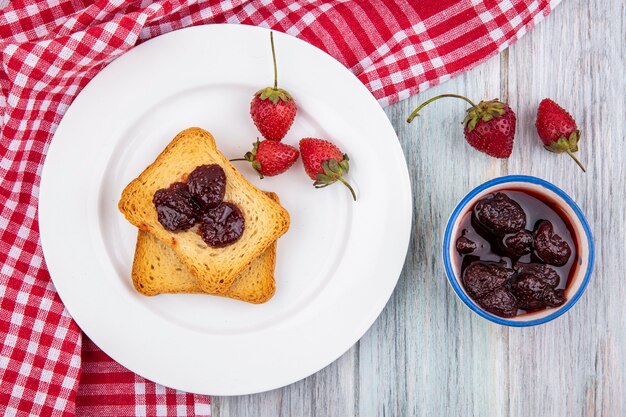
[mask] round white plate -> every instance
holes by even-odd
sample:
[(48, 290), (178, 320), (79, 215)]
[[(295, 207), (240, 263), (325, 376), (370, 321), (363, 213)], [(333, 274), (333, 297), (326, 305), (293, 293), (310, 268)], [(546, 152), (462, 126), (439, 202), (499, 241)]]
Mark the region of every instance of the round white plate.
[(39, 218), (45, 258), (54, 283), (66, 307), (82, 329), (102, 350), (133, 372), (164, 385), (191, 392), (218, 395), (235, 395), (259, 392), (287, 385), (320, 370), (348, 350), (370, 327), (390, 297), (404, 263), (411, 227), (411, 189), (405, 160), (394, 131), (384, 112), (366, 89), (346, 68), (317, 48), (287, 35), (275, 33), (279, 70), (279, 85), (292, 92), (300, 111), (284, 142), (297, 146), (299, 139), (307, 136), (331, 139), (350, 156), (352, 168), (348, 177), (359, 193), (355, 203), (341, 183), (315, 190), (300, 161), (284, 175), (260, 180), (247, 162), (238, 165), (243, 174), (262, 189), (276, 192), (291, 216), (291, 229), (278, 241), (275, 296), (267, 303), (256, 305), (208, 295), (176, 295), (142, 296), (133, 289), (130, 274), (137, 233), (116, 207), (123, 188), (150, 163), (178, 132), (193, 125), (212, 131), (220, 150), (229, 158), (242, 157), (259, 135), (249, 116), (249, 104), (254, 92), (272, 83), (273, 74), (268, 30), (240, 25), (208, 25), (179, 30), (143, 43), (110, 64), (83, 89), (63, 118), (50, 147), (42, 175)]

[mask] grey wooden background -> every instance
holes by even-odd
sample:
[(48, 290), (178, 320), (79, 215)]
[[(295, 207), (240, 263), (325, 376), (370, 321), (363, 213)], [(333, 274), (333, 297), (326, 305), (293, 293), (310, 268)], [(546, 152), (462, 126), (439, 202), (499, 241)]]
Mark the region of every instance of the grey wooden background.
[[(625, 4), (623, 0), (564, 0), (546, 20), (506, 51), (470, 72), (386, 109), (402, 143), (412, 178), (415, 204), (411, 245), (404, 269), (392, 298), (375, 324), (351, 350), (322, 371), (288, 387), (252, 396), (213, 398), (213, 417), (318, 416), (611, 416), (626, 416), (626, 56)], [(508, 174), (528, 174), (545, 178), (567, 191), (584, 210), (594, 233), (597, 252), (595, 271), (586, 293), (572, 310), (553, 322), (533, 328), (511, 329), (492, 324), (470, 312), (455, 296), (446, 281), (439, 250), (444, 222), (458, 200), (471, 188), (491, 178)], [(462, 93), (477, 101), (497, 97), (508, 100), (519, 118), (513, 156), (507, 161), (492, 159), (471, 149), (463, 140), (460, 124), (466, 105), (450, 98), (433, 104), (411, 126), (403, 122), (412, 109), (424, 99), (446, 92)], [(580, 154), (589, 171), (585, 176), (566, 155), (557, 156), (542, 150), (534, 126), (537, 105), (543, 97), (551, 97), (571, 111), (584, 134)]]

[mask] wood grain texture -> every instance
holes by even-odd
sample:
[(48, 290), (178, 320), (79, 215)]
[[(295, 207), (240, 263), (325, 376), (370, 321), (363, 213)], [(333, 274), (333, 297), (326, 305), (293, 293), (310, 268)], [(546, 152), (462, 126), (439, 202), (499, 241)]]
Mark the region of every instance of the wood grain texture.
[[(382, 314), (357, 345), (321, 372), (285, 388), (253, 396), (213, 398), (213, 417), (318, 416), (505, 416), (509, 417), (546, 416), (626, 416), (626, 162), (626, 8), (622, 0), (564, 0), (544, 22), (498, 57), (461, 76), (386, 109), (402, 143), (410, 171), (414, 196), (413, 230), (409, 252), (398, 286)], [(449, 213), (467, 191), (490, 178), (508, 174), (529, 174), (549, 180), (570, 194), (587, 215), (596, 241), (596, 261), (593, 277), (585, 294), (570, 312), (550, 323), (533, 328), (511, 329), (492, 324), (470, 312), (448, 287), (440, 257), (441, 236)], [(404, 122), (411, 109), (426, 99), (446, 91), (465, 94), (476, 100), (503, 97), (517, 110), (518, 124), (514, 153), (508, 161), (501, 161), (479, 154), (464, 143), (460, 124), (465, 103), (449, 99), (433, 103), (410, 126)], [(573, 113), (584, 135), (580, 155), (589, 172), (583, 175), (568, 157), (551, 154), (541, 148), (534, 126), (537, 105), (543, 97), (551, 97)]]

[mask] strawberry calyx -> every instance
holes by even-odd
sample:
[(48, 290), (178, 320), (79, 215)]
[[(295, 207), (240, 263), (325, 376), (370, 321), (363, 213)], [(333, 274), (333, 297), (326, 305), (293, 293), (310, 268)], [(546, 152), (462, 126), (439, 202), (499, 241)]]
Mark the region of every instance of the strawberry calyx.
[(497, 99), (486, 101), (482, 101), (477, 105), (467, 110), (467, 114), (462, 124), (471, 132), (476, 126), (479, 121), (488, 122), (503, 115), (506, 111), (506, 105)]
[(266, 87), (256, 92), (255, 96), (262, 100), (269, 99), (272, 103), (277, 104), (281, 99), (283, 102), (287, 102), (293, 99), (289, 92), (283, 89), (274, 87)]
[(253, 143), (253, 149), (250, 151), (246, 152), (243, 159), (251, 163), (252, 167), (259, 173), (261, 179), (265, 178), (264, 177), (261, 171), (261, 164), (256, 160), (256, 156), (258, 149), (259, 144), (260, 142), (258, 138), (257, 139), (255, 143)]
[(578, 152), (578, 143), (580, 139), (580, 131), (576, 130), (570, 134), (569, 138), (562, 136), (556, 141), (551, 141), (549, 145), (544, 146), (546, 150), (556, 153), (561, 153), (569, 151), (572, 152)]
[(578, 151), (578, 143), (580, 139), (581, 135), (579, 129), (570, 134), (569, 139), (562, 135), (557, 141), (551, 141), (549, 145), (545, 145), (544, 148), (549, 151), (558, 154), (563, 153), (567, 153), (578, 165), (584, 172), (587, 172), (585, 168), (575, 155), (572, 154)]
[(338, 161), (333, 158), (321, 162), (321, 167), (324, 173), (318, 173), (316, 176), (316, 180), (313, 185), (317, 188), (323, 188), (338, 181), (344, 184), (350, 191), (355, 202), (356, 200), (356, 195), (350, 184), (343, 178), (343, 174), (349, 172), (349, 158), (345, 153), (342, 160)]
[(245, 154), (243, 158), (234, 158), (229, 160), (230, 162), (239, 161), (245, 161), (250, 162), (252, 166), (259, 174), (261, 179), (265, 178), (264, 177), (261, 165), (256, 159), (258, 148), (260, 142), (258, 137), (256, 141), (253, 145), (253, 149)]

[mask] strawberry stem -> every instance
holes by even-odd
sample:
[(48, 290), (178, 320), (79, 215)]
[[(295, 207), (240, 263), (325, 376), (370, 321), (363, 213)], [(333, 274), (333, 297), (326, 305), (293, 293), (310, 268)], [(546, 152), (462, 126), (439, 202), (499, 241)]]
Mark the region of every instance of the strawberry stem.
[(583, 171), (584, 172), (586, 172), (586, 170), (584, 166), (582, 164), (573, 153), (569, 150), (566, 150), (567, 154), (574, 160)]
[(233, 159), (229, 159), (230, 162), (239, 161), (247, 161), (247, 159), (243, 158), (235, 158)]
[(278, 86), (277, 79), (277, 67), (275, 51), (273, 36), (273, 32), (270, 32), (270, 38), (272, 54), (273, 63), (274, 71), (274, 89), (277, 89), (277, 84)]
[(430, 103), (439, 99), (448, 97), (453, 98), (458, 98), (463, 100), (469, 103), (473, 107), (477, 107), (472, 101), (465, 97), (460, 95), (454, 94), (444, 94), (442, 95), (436, 96), (426, 101), (416, 108), (410, 115), (407, 119), (407, 123), (411, 123), (413, 119), (417, 116), (419, 111), (423, 108)]
[(339, 177), (338, 180), (346, 186), (350, 191), (352, 195), (354, 201), (356, 201), (357, 200), (355, 192), (351, 186), (346, 180), (341, 177)]

